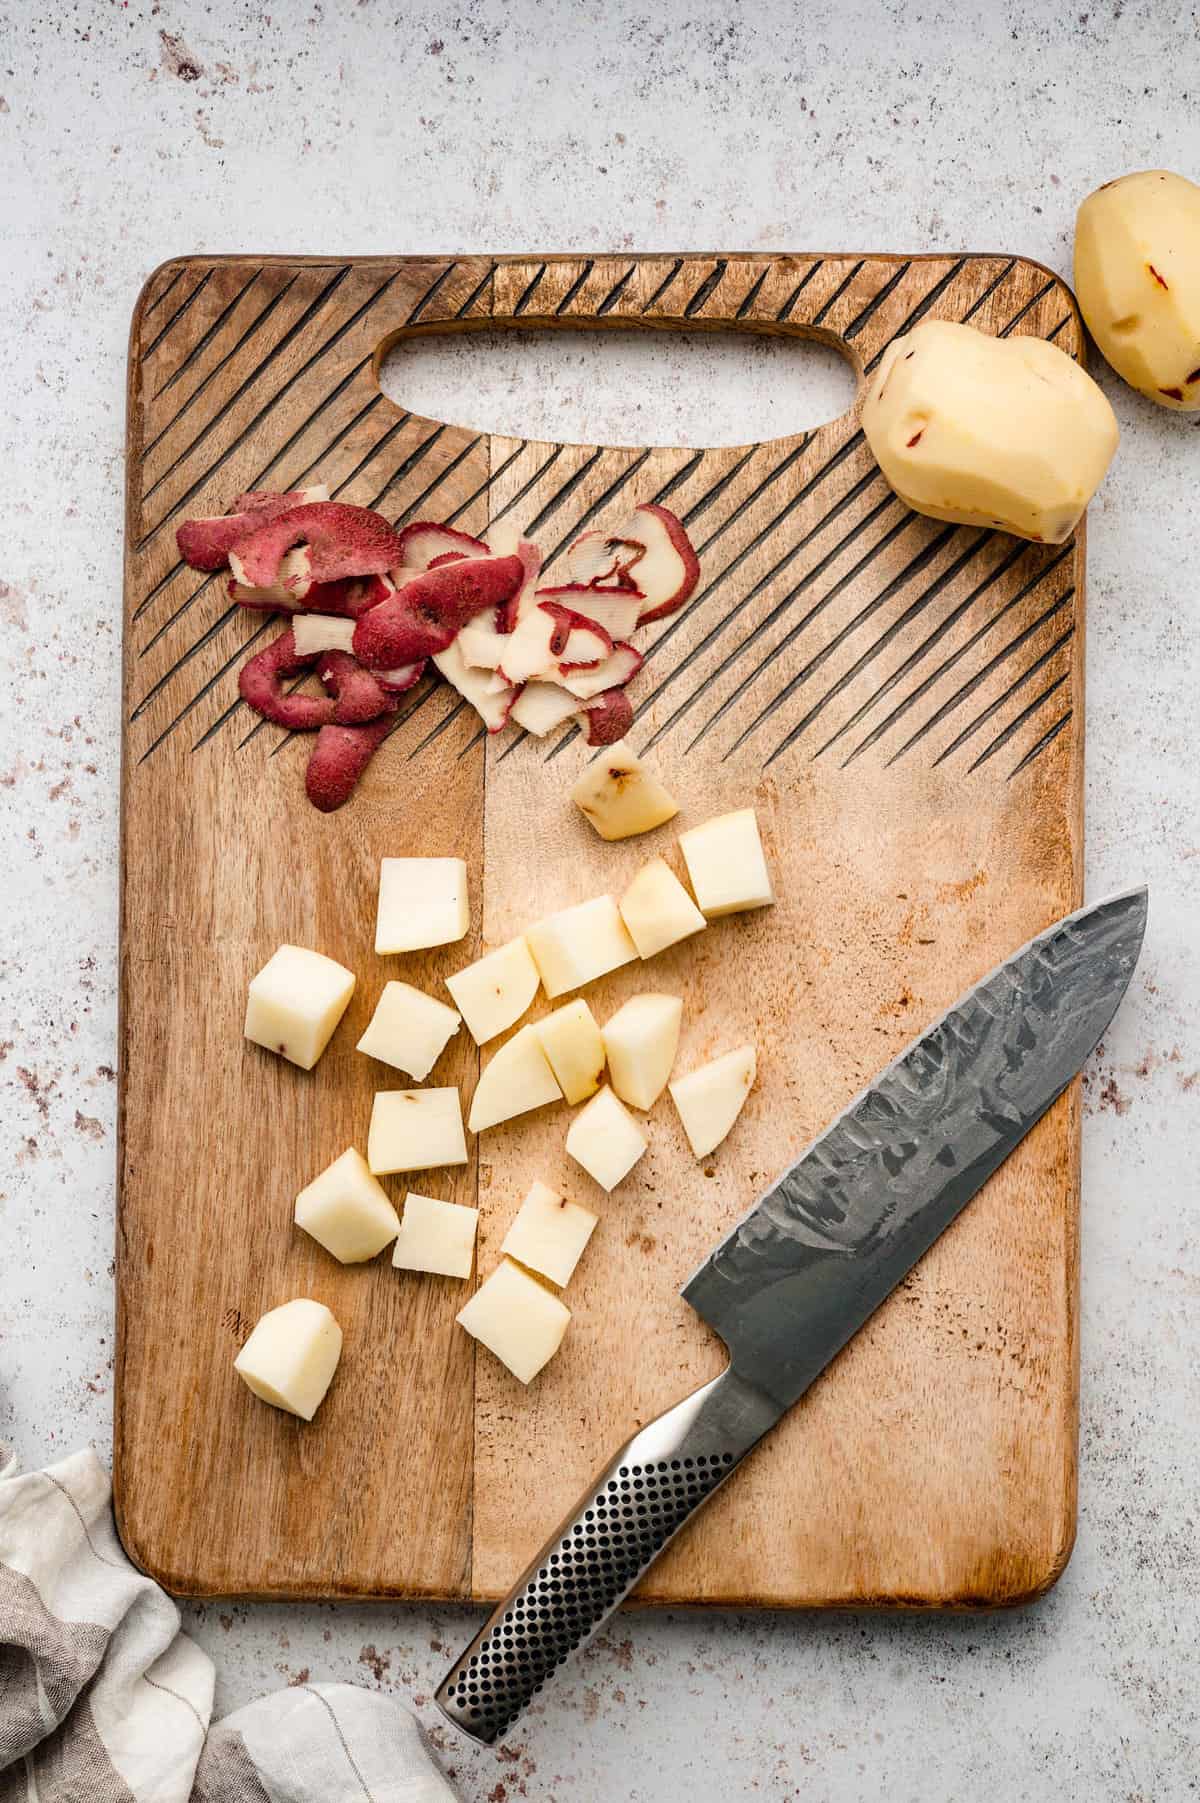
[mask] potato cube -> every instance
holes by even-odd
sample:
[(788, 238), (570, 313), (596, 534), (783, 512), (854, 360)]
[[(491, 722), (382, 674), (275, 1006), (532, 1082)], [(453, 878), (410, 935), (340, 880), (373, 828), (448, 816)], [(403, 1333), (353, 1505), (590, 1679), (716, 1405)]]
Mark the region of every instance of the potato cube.
[(1054, 344), (1033, 336), (996, 337), (963, 323), (926, 319), (888, 344), (865, 396), (861, 416), (862, 429), (888, 483), (905, 504), (933, 518), (983, 527), (996, 527), (1028, 539), (1059, 544), (1069, 536), (1107, 469), (1119, 439), (1115, 415), (1103, 392), (1081, 366)]
[(583, 1101), (598, 1089), (605, 1058), (603, 1043), (599, 1029), (586, 1002), (579, 997), (533, 1025), (550, 1066), (567, 1102), (573, 1104)]
[(524, 938), (520, 937), (473, 962), (444, 981), (477, 1044), (483, 1044), (511, 1026), (524, 1014), (534, 999), (540, 980), (538, 970)]
[(245, 1037), (306, 1070), (312, 1069), (327, 1045), (354, 992), (355, 974), (323, 954), (301, 947), (282, 945), (249, 984), (244, 1030)]
[(404, 1213), (391, 1261), (395, 1268), (459, 1278), (468, 1278), (471, 1273), (479, 1210), (409, 1191), (405, 1201)]
[(367, 1162), (372, 1173), (379, 1175), (468, 1162), (458, 1089), (450, 1087), (416, 1090), (387, 1091), (376, 1093), (369, 1131)]
[(257, 1398), (310, 1422), (326, 1393), (337, 1366), (342, 1348), (342, 1332), (329, 1308), (309, 1298), (297, 1298), (271, 1310), (262, 1316), (234, 1361), (234, 1368)]
[(620, 899), (620, 912), (641, 958), (646, 959), (704, 928), (706, 919), (665, 861), (660, 857), (650, 861), (637, 873)]
[(756, 1076), (756, 1058), (754, 1045), (747, 1044), (711, 1061), (671, 1083), (669, 1088), (694, 1154), (698, 1158), (704, 1157), (724, 1140), (739, 1115)]
[(478, 1132), (525, 1112), (561, 1099), (561, 1090), (543, 1050), (536, 1028), (530, 1024), (520, 1030), (496, 1052), (481, 1074), (472, 1099), (468, 1124), (472, 1132)]
[(681, 1028), (682, 1000), (671, 995), (648, 993), (629, 998), (602, 1030), (612, 1088), (621, 1100), (644, 1111), (650, 1108), (666, 1086), (676, 1055)]
[(342, 1263), (360, 1263), (377, 1255), (396, 1235), (401, 1224), (389, 1196), (372, 1175), (365, 1160), (357, 1150), (350, 1147), (296, 1197), (294, 1222)]
[(708, 919), (772, 904), (774, 898), (753, 807), (720, 815), (680, 835), (679, 841), (698, 906)]
[(601, 1187), (610, 1191), (626, 1177), (647, 1149), (648, 1141), (644, 1132), (609, 1087), (605, 1086), (581, 1110), (572, 1123), (566, 1138), (566, 1150)]
[(381, 866), (375, 951), (379, 954), (393, 954), (438, 946), (459, 940), (468, 932), (469, 920), (466, 862), (457, 858), (383, 858)]
[(548, 997), (554, 998), (632, 961), (638, 955), (612, 896), (603, 895), (555, 913), (527, 930), (526, 939)]
[(571, 790), (571, 798), (603, 839), (615, 841), (653, 829), (678, 814), (678, 804), (654, 774), (647, 769), (625, 741), (621, 740), (608, 747), (589, 765)]
[(597, 1217), (577, 1204), (566, 1199), (539, 1181), (535, 1181), (526, 1196), (501, 1245), (502, 1253), (563, 1287), (568, 1283), (596, 1225)]
[(370, 1023), (357, 1045), (358, 1050), (421, 1081), (426, 1078), (451, 1037), (457, 1032), (461, 1019), (458, 1013), (436, 999), (402, 981), (389, 981), (384, 987)]
[(544, 1285), (509, 1259), (504, 1259), (457, 1315), (458, 1323), (492, 1352), (523, 1383), (528, 1384), (557, 1351), (570, 1320), (570, 1311)]

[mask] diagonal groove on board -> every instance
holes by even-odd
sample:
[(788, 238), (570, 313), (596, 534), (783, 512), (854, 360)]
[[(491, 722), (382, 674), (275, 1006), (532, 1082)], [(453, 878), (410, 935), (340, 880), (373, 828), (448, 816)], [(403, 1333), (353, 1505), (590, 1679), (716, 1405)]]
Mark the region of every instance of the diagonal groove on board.
[(456, 320), (460, 320), (466, 317), (489, 283), (493, 281), (498, 265), (493, 261), (475, 287), (451, 317)]
[(160, 732), (138, 759), (139, 765), (144, 763), (174, 731), (194, 708), (215, 686), (244, 654), (271, 626), (274, 616), (270, 616), (249, 638), (236, 648), (232, 654)]
[(522, 292), (513, 308), (513, 317), (519, 317), (530, 302), (546, 272), (547, 264), (542, 262)]
[(1057, 284), (1053, 277), (1025, 303), (1018, 312), (1000, 331), (998, 337), (1007, 337), (1014, 331), (1016, 327), (1040, 302)]
[(677, 258), (665, 277), (641, 308), (642, 315), (646, 314), (661, 298), (669, 289), (679, 274), (683, 266), (684, 258)]
[(528, 445), (528, 440), (521, 439), (517, 446), (491, 474), (447, 517), (446, 524), (453, 525), (474, 503), (480, 499), (520, 456)]
[[(1061, 674), (1024, 707), (1021, 711), (1007, 726), (1002, 729), (968, 767), (968, 774), (972, 774), (986, 762), (1008, 742), (1069, 678), (1071, 673), (1069, 669)], [(1056, 650), (1069, 640), (1072, 635), (1068, 632), (1056, 645)]]
[[(403, 509), (394, 522), (398, 526), (409, 523), (424, 504), (443, 482), (447, 481), (461, 465), (484, 441), (484, 435), (480, 434), (470, 441), (439, 471), (414, 500)], [(426, 449), (431, 447), (433, 440), (426, 443)]]
[(1062, 610), (1074, 598), (1075, 588), (1072, 584), (1042, 614), (998, 651), (947, 699), (888, 760), (889, 768), (940, 724), (986, 681), (1006, 660), (1024, 647), (1040, 628)]
[[(1039, 587), (1042, 582), (1060, 566), (1071, 550), (1069, 546), (1048, 564), (1034, 572), (1018, 591), (975, 631), (967, 641), (945, 659), (894, 707), (843, 760), (843, 767), (853, 762), (883, 736), (980, 643), (994, 628)], [(930, 635), (913, 655), (913, 661), (920, 661), (942, 636), (939, 631)]]
[(1068, 725), (1073, 716), (1073, 710), (1069, 708), (1066, 713), (1058, 719), (1024, 755), (1008, 775), (1009, 782), (1018, 775), (1039, 756)]
[[(897, 327), (889, 342), (911, 330), (925, 316), (962, 272), (966, 265), (967, 259), (961, 256), (935, 284)], [(869, 375), (883, 355), (887, 347), (885, 343), (864, 366), (864, 374)]]
[(215, 266), (209, 268), (169, 318), (149, 344), (141, 349), (140, 358), (142, 365), (146, 363), (173, 328), (177, 321), (185, 315), (211, 280), (215, 272)]
[(728, 263), (727, 259), (717, 259), (712, 270), (700, 284), (683, 309), (684, 317), (690, 318), (700, 311), (719, 286), (727, 271)]
[[(1074, 625), (1069, 625), (1046, 649), (1012, 681), (1007, 689), (986, 707), (966, 726), (955, 737), (935, 759), (935, 767), (947, 759), (996, 716), (1019, 691), (1035, 678), (1058, 653), (1070, 645), (1074, 632)], [(993, 741), (970, 767), (972, 771), (991, 756), (993, 751), (1010, 735), (1010, 728), (1005, 728), (998, 739)], [(1013, 731), (1019, 719), (1011, 725)], [(1068, 668), (1063, 678), (1070, 673)]]
[(628, 284), (636, 272), (637, 266), (634, 262), (625, 272), (612, 287), (608, 293), (599, 303), (596, 310), (598, 316), (603, 316), (612, 309), (620, 298)]
[(766, 264), (763, 268), (746, 293), (735, 314), (735, 319), (743, 319), (750, 313), (757, 299), (758, 295), (770, 272), (770, 265)]
[[(345, 476), (330, 492), (331, 499), (336, 500), (346, 491), (368, 465), (375, 461), (404, 429), (409, 424), (412, 415), (404, 413), (388, 427)], [(356, 418), (356, 424), (373, 412), (373, 404), (367, 404)], [(318, 465), (314, 461), (305, 472), (305, 476), (315, 472)]]
[(633, 462), (617, 475), (595, 502), (589, 505), (573, 524), (569, 531), (562, 535), (542, 564), (542, 571), (547, 570), (566, 549), (591, 523), (620, 491), (644, 466), (654, 453), (651, 449), (646, 449), (637, 455)]
[(854, 265), (810, 321), (803, 322), (813, 327), (821, 325), (833, 307), (854, 281), (864, 266), (865, 259), (860, 259)]
[(911, 260), (903, 261), (892, 276), (876, 293), (855, 318), (841, 333), (842, 340), (849, 341), (857, 335), (886, 301), (908, 273), (912, 266)]
[[(765, 616), (675, 708), (648, 742), (646, 749), (659, 742), (726, 672), (839, 557), (892, 506), (898, 504), (890, 491), (869, 509), (834, 546), (830, 548), (770, 610)], [(868, 472), (768, 571), (721, 618), (646, 699), (652, 701), (719, 638), (727, 626), (772, 583), (789, 562), (859, 498), (874, 481), (874, 472)], [(848, 573), (826, 599), (833, 599), (912, 518), (906, 513)], [(689, 749), (702, 739), (740, 695), (739, 688), (702, 727), (690, 743)]]
[[(272, 398), (220, 453), (211, 467), (175, 500), (156, 524), (140, 541), (138, 549), (143, 549), (169, 519), (185, 507), (196, 494), (261, 425), (263, 420), (284, 400), (293, 387), (349, 333), (384, 294), (397, 278), (395, 274), (385, 281), (288, 379)], [(325, 405), (348, 387), (371, 365), (372, 357), (368, 355), (352, 368), (326, 399)], [(275, 462), (302, 435), (311, 421), (303, 423), (276, 455)], [(169, 471), (143, 496), (143, 502), (166, 478)], [(272, 361), (285, 340), (266, 358), (266, 365)], [(199, 443), (207, 434), (211, 425), (200, 434)], [(184, 460), (180, 457), (173, 468)]]
[[(425, 308), (435, 297), (457, 266), (457, 260), (450, 260), (444, 266), (410, 311), (404, 323), (406, 327), (416, 324)], [(385, 286), (397, 278), (393, 275)]]
[[(408, 761), (412, 761), (442, 734), (462, 712), (467, 705), (466, 700), (460, 697), (443, 718), (413, 749), (409, 754)], [(430, 694), (443, 693), (448, 695), (454, 692), (450, 685), (442, 683), (430, 690)]]
[(778, 310), (776, 316), (776, 323), (782, 323), (788, 320), (801, 294), (823, 266), (823, 260), (818, 259), (811, 266), (806, 273), (798, 282)]
[[(304, 330), (351, 272), (351, 266), (343, 265), (325, 285), (267, 354), (239, 383), (232, 394), (151, 486), (142, 492), (140, 502), (143, 509), (149, 499), (180, 465), (195, 453), (260, 377), (262, 373)], [(138, 544), (139, 552), (164, 522), (161, 518), (155, 526), (143, 534)], [(256, 426), (269, 408), (269, 403), (251, 423), (251, 429)], [(228, 446), (222, 452), (219, 461), (223, 461), (228, 452)]]
[(490, 515), (490, 525), (494, 526), (525, 499), (531, 490), (536, 487), (550, 467), (559, 459), (566, 447), (565, 445), (556, 445), (546, 460), (539, 468), (496, 513)]
[(254, 334), (264, 327), (299, 279), (300, 271), (296, 271), (266, 302), (261, 310), (240, 334), (235, 342), (220, 360), (181, 404), (169, 422), (142, 448), (139, 461), (144, 461), (189, 409), (203, 394)]
[[(938, 532), (919, 549), (904, 567), (867, 606), (867, 613), (872, 613), (898, 593), (935, 558), (954, 536), (958, 528), (950, 526)], [(778, 644), (771, 648), (747, 676), (743, 678), (730, 700), (739, 699), (800, 635), (813, 619), (825, 611), (837, 592), (837, 584), (827, 595), (820, 598), (807, 613), (788, 630)], [(733, 742), (725, 756), (732, 755), (788, 698), (806, 677), (810, 665), (806, 665), (772, 697)], [(909, 514), (864, 555), (859, 564), (865, 567), (873, 560), (881, 548), (899, 535), (917, 517)], [(842, 578), (842, 587), (848, 586), (848, 578)]]
[(581, 466), (569, 476), (552, 497), (527, 524), (524, 530), (526, 536), (534, 538), (542, 525), (560, 506), (564, 504), (582, 483), (605, 453), (602, 447), (594, 450)]
[(178, 284), (184, 277), (188, 264), (182, 263), (170, 281), (166, 284), (153, 301), (148, 304), (144, 311), (143, 317), (148, 318), (162, 305)]
[[(924, 589), (808, 710), (788, 732), (766, 762), (770, 763), (793, 744), (834, 700), (885, 651), (904, 630), (925, 611), (987, 544), (989, 535), (983, 532), (975, 542), (962, 552), (951, 566)], [(872, 616), (880, 603), (870, 602), (812, 658), (794, 680), (793, 687), (798, 686), (819, 668), (865, 620)]]
[(858, 707), (855, 711), (813, 755), (818, 758), (855, 727), (864, 716), (881, 702), (948, 634), (958, 622), (984, 594), (1025, 556), (1028, 548), (1023, 542), (1019, 544), (995, 566), (969, 594), (948, 613), (908, 656)]
[(179, 380), (194, 363), (221, 330), (229, 317), (252, 287), (263, 276), (264, 270), (261, 265), (236, 292), (181, 362), (152, 395), (151, 400), (156, 400)]
[[(718, 499), (759, 451), (760, 445), (752, 444), (729, 470), (712, 485), (681, 517), (684, 527), (690, 527), (699, 516)], [(793, 463), (801, 453), (803, 448), (802, 442), (789, 454), (788, 461)]]
[(595, 259), (589, 258), (585, 263), (580, 273), (560, 301), (555, 309), (556, 316), (561, 316), (566, 310), (589, 278), (595, 266)]

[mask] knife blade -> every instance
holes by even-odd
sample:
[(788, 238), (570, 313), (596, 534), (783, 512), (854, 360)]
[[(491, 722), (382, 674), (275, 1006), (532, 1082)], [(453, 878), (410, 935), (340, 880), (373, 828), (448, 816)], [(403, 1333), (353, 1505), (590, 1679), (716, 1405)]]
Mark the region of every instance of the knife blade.
[(1030, 941), (960, 999), (866, 1088), (784, 1172), (685, 1284), (681, 1294), (726, 1343), (731, 1360), (721, 1375), (634, 1435), (596, 1479), (449, 1672), (435, 1695), (443, 1714), (472, 1737), (490, 1745), (509, 1727), (557, 1666), (594, 1634), (676, 1533), (841, 1350), (1074, 1078), (1113, 1018), (1141, 951), (1148, 895), (1141, 887), (1070, 914)]

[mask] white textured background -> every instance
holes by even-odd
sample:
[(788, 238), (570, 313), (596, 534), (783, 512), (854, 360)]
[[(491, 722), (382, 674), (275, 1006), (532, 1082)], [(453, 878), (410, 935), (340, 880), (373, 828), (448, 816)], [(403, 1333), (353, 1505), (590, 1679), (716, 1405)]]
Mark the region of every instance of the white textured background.
[[(33, 1462), (91, 1440), (108, 1452), (111, 1385), (119, 606), (124, 354), (129, 311), (145, 274), (170, 253), (599, 249), (1008, 250), (1068, 271), (1073, 211), (1084, 192), (1127, 168), (1163, 165), (1200, 177), (1200, 13), (1176, 0), (1071, 0), (1071, 5), (659, 2), (384, 4), (0, 0), (0, 468), (0, 835), (0, 1430)], [(1118, 462), (1091, 514), (1088, 644), (1088, 877), (1091, 894), (1145, 875), (1152, 887), (1152, 928), (1134, 992), (1086, 1080), (1082, 1492), (1079, 1548), (1059, 1588), (1037, 1608), (998, 1619), (623, 1617), (525, 1719), (501, 1753), (468, 1752), (451, 1732), (434, 1732), (468, 1799), (630, 1799), (1081, 1799), (1130, 1803), (1193, 1797), (1200, 1781), (1197, 1341), (1200, 1337), (1200, 1005), (1196, 590), (1198, 421), (1156, 411), (1101, 373), (1123, 428)], [(470, 1621), (464, 1610), (189, 1607), (187, 1622), (217, 1660), (222, 1708), (305, 1673), (396, 1690), (434, 1721), (428, 1694)], [(669, 439), (687, 355), (646, 371), (635, 440)], [(546, 400), (567, 436), (595, 430), (554, 388)], [(721, 432), (741, 438), (728, 380), (712, 378)], [(510, 405), (511, 369), (459, 409)], [(778, 406), (777, 365), (760, 361), (757, 403)], [(180, 1147), (180, 1185), (214, 1125), (197, 1121), (197, 1147)]]

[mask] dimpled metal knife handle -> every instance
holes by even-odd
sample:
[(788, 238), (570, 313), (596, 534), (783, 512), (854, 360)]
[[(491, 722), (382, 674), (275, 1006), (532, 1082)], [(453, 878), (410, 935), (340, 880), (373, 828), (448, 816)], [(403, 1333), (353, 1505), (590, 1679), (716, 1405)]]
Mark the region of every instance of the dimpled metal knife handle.
[(590, 1639), (687, 1520), (715, 1491), (780, 1415), (779, 1406), (728, 1371), (643, 1429), (625, 1445), (568, 1516), (446, 1676), (435, 1699), (452, 1723), (486, 1745), (502, 1736), (557, 1667)]

